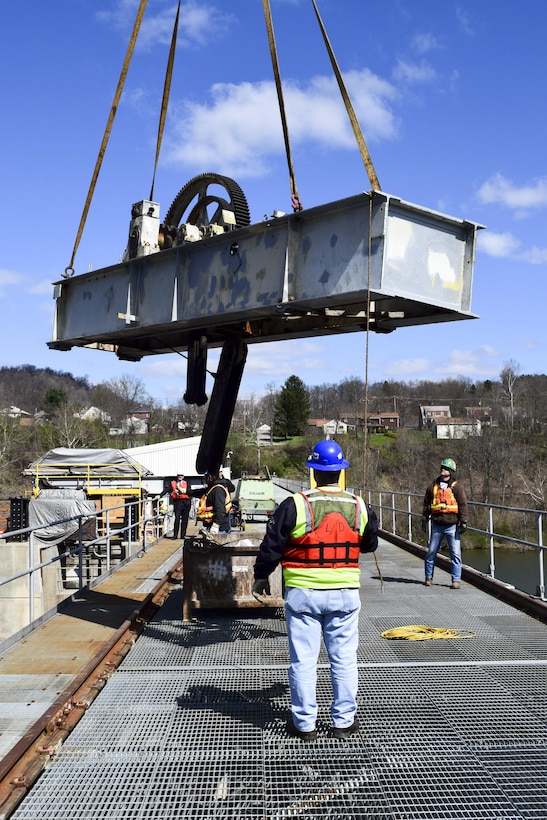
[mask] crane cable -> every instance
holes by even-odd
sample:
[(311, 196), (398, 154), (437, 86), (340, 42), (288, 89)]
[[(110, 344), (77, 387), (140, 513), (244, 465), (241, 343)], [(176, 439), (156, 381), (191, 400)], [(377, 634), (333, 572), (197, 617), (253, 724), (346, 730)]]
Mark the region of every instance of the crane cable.
[(105, 130), (85, 203), (69, 265), (65, 269), (64, 278), (68, 278), (74, 274), (73, 265), (85, 224), (106, 149), (123, 89), (129, 66), (134, 50), (138, 34), (148, 0), (141, 0), (127, 50)]
[[(381, 186), (353, 106), (322, 19), (315, 0), (311, 0), (313, 7), (342, 97), (372, 189), (381, 191)], [(365, 372), (364, 429), (363, 452), (363, 491), (365, 492), (367, 484), (367, 450), (368, 430), (367, 426), (369, 386), (369, 352), (371, 299), (370, 294), (371, 272), (372, 236), (373, 212), (373, 191), (369, 191), (368, 247), (367, 276), (366, 331)], [(384, 592), (384, 582), (376, 553), (373, 553), (381, 585), (381, 591)]]
[(298, 192), (292, 158), (283, 94), (274, 30), (269, 0), (263, 0), (263, 7), (275, 81), (281, 118), (287, 161), (289, 170), (291, 197), (292, 204), (294, 212), (303, 210)]
[[(381, 187), (359, 123), (333, 50), (315, 0), (312, 1), (315, 13), (342, 97), (372, 189), (381, 191)], [(369, 194), (370, 198), (368, 236), (367, 293), (366, 318), (365, 386), (364, 423), (363, 489), (367, 484), (367, 431), (369, 367), (370, 308), (371, 304), (370, 293), (371, 271), (372, 233), (373, 209), (373, 195), (372, 190)]]
[[(359, 123), (324, 25), (315, 1), (312, 1), (314, 9), (346, 109), (369, 180), (373, 190), (381, 191), (381, 187)], [(294, 210), (302, 210), (297, 191), (291, 153), (276, 46), (269, 0), (263, 0), (263, 5), (282, 123), (288, 164), (293, 205)], [(370, 294), (373, 210), (373, 191), (369, 193), (370, 199), (369, 211), (366, 322), (365, 384), (363, 472), (363, 491), (365, 491), (367, 479), (367, 422), (368, 404), (370, 313), (371, 303)], [(376, 554), (374, 553), (376, 565), (379, 574), (382, 592), (384, 588), (384, 582)]]
[(373, 165), (372, 160), (365, 141), (350, 98), (322, 20), (316, 4), (315, 0), (312, 1), (315, 12), (338, 84), (352, 127), (369, 179), (371, 185), (374, 190), (381, 190), (380, 184)]
[(476, 633), (471, 631), (459, 629), (454, 629), (439, 627), (436, 628), (425, 625), (410, 625), (391, 629), (381, 633), (381, 638), (392, 639), (401, 639), (413, 641), (435, 639), (463, 639), (476, 637)]
[(180, 0), (179, 0), (174, 24), (165, 78), (161, 109), (158, 130), (155, 160), (151, 189), (149, 200), (153, 201), (154, 188), (156, 172), (158, 163), (164, 128), (169, 98), (177, 41), (180, 10)]
[(372, 192), (370, 192), (369, 208), (368, 229), (367, 264), (367, 291), (366, 314), (365, 345), (365, 392), (363, 413), (364, 417), (363, 450), (363, 489), (365, 490), (367, 486), (367, 474), (368, 460), (367, 456), (368, 436), (368, 424), (367, 426), (369, 392), (368, 388), (369, 384), (369, 351), (370, 329), (370, 313), (371, 303), (370, 294), (371, 272), (372, 235), (373, 205)]

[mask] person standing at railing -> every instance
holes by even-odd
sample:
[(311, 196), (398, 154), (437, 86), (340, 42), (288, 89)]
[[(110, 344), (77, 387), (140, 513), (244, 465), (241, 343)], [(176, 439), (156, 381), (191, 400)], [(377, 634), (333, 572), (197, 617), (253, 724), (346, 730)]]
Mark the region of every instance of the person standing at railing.
[(188, 490), (188, 485), (183, 474), (179, 473), (176, 479), (171, 481), (171, 494), (174, 510), (174, 520), (173, 539), (177, 539), (180, 531), (180, 538), (184, 538), (186, 534), (191, 505), (191, 499)]
[(422, 519), (422, 530), (427, 533), (429, 519), (431, 518), (431, 531), (425, 561), (425, 586), (432, 586), (435, 560), (443, 540), (445, 538), (450, 552), (452, 583), (450, 588), (459, 590), (461, 579), (461, 547), (460, 536), (467, 528), (467, 500), (464, 488), (455, 480), (456, 464), (452, 458), (446, 458), (441, 462), (440, 475), (427, 488), (424, 497)]

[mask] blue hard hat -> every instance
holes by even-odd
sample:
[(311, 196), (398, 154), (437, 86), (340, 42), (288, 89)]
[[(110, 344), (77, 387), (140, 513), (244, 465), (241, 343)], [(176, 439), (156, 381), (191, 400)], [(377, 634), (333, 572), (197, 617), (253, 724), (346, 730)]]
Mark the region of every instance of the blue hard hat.
[(349, 463), (344, 457), (341, 447), (334, 441), (326, 439), (319, 442), (315, 445), (306, 463), (310, 468), (322, 471), (336, 471), (349, 467)]

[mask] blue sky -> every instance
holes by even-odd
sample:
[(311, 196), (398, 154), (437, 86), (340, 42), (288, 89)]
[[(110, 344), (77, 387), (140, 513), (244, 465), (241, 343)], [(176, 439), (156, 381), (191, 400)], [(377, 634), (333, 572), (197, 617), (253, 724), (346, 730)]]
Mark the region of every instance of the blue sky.
[[(361, 0), (316, 0), (353, 101), (383, 190), (421, 206), (486, 225), (479, 237), (471, 308), (481, 319), (398, 330), (388, 336), (371, 334), (369, 345), (369, 381), (436, 379), (463, 376), (475, 381), (497, 378), (505, 362), (516, 361), (522, 373), (545, 373), (545, 309), (547, 261), (547, 117), (545, 112), (547, 4), (490, 0), (395, 0), (374, 4)], [(0, 12), (0, 59), (3, 117), (0, 132), (0, 291), (3, 307), (1, 365), (30, 364), (85, 376), (94, 384), (128, 374), (143, 380), (149, 393), (160, 402), (178, 402), (185, 389), (185, 359), (174, 355), (150, 357), (133, 366), (99, 350), (49, 351), (53, 316), (52, 287), (70, 261), (76, 233), (138, 5), (138, 0), (53, 0), (48, 3), (3, 3)], [(291, 211), (290, 189), (261, 0), (188, 0), (182, 4), (179, 39), (165, 137), (154, 191), (163, 216), (180, 188), (195, 175), (212, 170), (235, 178), (246, 193), (253, 222), (276, 210)], [(304, 208), (327, 203), (371, 188), (347, 120), (310, 0), (271, 0), (298, 189)], [(175, 6), (170, 0), (149, 1), (74, 267), (76, 274), (118, 262), (126, 246), (131, 204), (150, 195), (158, 118)], [(251, 345), (240, 396), (256, 395), (296, 374), (308, 385), (338, 382), (345, 377), (365, 377), (365, 334)]]

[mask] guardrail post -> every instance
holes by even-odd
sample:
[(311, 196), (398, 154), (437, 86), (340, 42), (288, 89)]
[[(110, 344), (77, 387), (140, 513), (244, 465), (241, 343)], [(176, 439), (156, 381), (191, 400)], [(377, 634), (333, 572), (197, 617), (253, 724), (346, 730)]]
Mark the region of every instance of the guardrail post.
[(378, 494), (379, 510), (379, 525), (380, 529), (383, 529), (383, 510), (382, 497), (382, 493), (380, 490)]
[(83, 580), (83, 545), (82, 530), (83, 518), (80, 514), (78, 517), (78, 560), (79, 582), (79, 592), (83, 589), (84, 585)]
[(489, 529), (490, 558), (490, 574), (492, 578), (495, 578), (495, 569), (494, 546), (494, 539), (493, 516), (493, 509), (490, 505), (488, 509)]
[(392, 514), (392, 533), (396, 535), (396, 516), (395, 499), (395, 495), (393, 492), (391, 496)]
[(537, 595), (543, 600), (545, 600), (544, 564), (544, 554), (543, 543), (542, 528), (543, 516), (541, 512), (538, 512), (538, 551), (539, 573), (539, 583), (537, 589)]
[(407, 496), (407, 510), (408, 514), (407, 518), (408, 524), (408, 540), (412, 542), (412, 515), (411, 498), (410, 493)]
[(128, 549), (128, 553), (130, 557), (133, 551), (133, 545), (132, 538), (133, 534), (132, 529), (132, 501), (127, 506), (127, 522), (128, 524), (127, 529)]
[(31, 530), (29, 533), (28, 560), (29, 572), (28, 586), (29, 594), (29, 623), (34, 622), (34, 584), (35, 580), (34, 559), (34, 534)]
[(111, 546), (110, 523), (110, 511), (108, 508), (104, 511), (105, 513), (105, 523), (104, 525), (106, 537), (106, 570), (109, 571), (111, 566)]

